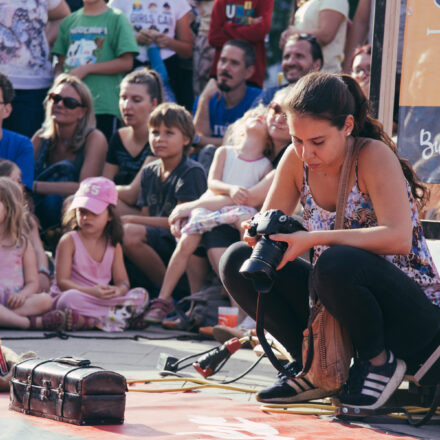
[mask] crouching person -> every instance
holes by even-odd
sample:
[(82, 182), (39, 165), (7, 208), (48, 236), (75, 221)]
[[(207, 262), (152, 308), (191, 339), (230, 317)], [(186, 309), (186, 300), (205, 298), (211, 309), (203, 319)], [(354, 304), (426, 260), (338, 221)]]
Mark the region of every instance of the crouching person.
[[(265, 327), (292, 355), (296, 361), (291, 367), (291, 377), (281, 377), (274, 385), (259, 392), (257, 399), (263, 402), (299, 402), (325, 396), (325, 392), (306, 379), (294, 377), (301, 368), (302, 335), (309, 317), (309, 290), (313, 289), (330, 314), (334, 316), (348, 332), (356, 353), (347, 383), (337, 398), (342, 405), (373, 410), (383, 405), (400, 384), (406, 371), (413, 373), (440, 344), (440, 279), (427, 247), (419, 220), (417, 204), (424, 201), (426, 193), (408, 164), (398, 158), (395, 146), (384, 132), (380, 123), (369, 115), (368, 102), (357, 83), (347, 76), (312, 73), (302, 78), (288, 92), (283, 104), (294, 144), (284, 154), (262, 211), (277, 208), (290, 215), (299, 200), (304, 207), (303, 222), (307, 231), (272, 235), (270, 239), (286, 242), (288, 246), (280, 264), (272, 291), (266, 294)], [(239, 272), (242, 262), (250, 256), (252, 249), (243, 242), (232, 245), (223, 256), (220, 266), (222, 280), (227, 290), (248, 314), (255, 317), (257, 294), (251, 281), (243, 278)], [(334, 230), (339, 180), (346, 155), (356, 143), (359, 150), (350, 172), (343, 230)], [(297, 257), (314, 248), (314, 257), (311, 264)], [(252, 247), (257, 240), (247, 235), (246, 240)]]

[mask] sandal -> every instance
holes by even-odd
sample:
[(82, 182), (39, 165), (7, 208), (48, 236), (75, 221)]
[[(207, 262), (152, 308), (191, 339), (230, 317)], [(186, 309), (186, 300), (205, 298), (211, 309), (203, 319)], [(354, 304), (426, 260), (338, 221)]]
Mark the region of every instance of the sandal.
[(138, 316), (129, 320), (127, 329), (132, 330), (142, 330), (149, 326), (149, 322), (145, 321), (144, 316), (144, 314), (142, 314)]
[(144, 316), (144, 320), (148, 322), (148, 323), (157, 324), (162, 322), (170, 312), (172, 312), (174, 308), (173, 302), (171, 300), (159, 298), (154, 298), (151, 302), (150, 306), (146, 312)]
[(174, 330), (193, 331), (197, 332), (200, 325), (199, 319), (195, 318), (189, 319), (185, 316), (184, 320), (180, 315), (173, 319), (167, 320), (162, 321), (162, 327), (167, 329)]
[(95, 328), (98, 322), (95, 318), (86, 316), (80, 314), (74, 310), (70, 309), (65, 309), (66, 319), (66, 330), (68, 331), (87, 330), (91, 330)]
[[(57, 330), (64, 329), (66, 322), (66, 314), (61, 310), (52, 310), (43, 314), (43, 315), (29, 317), (30, 323), (30, 329), (45, 330)], [(37, 319), (41, 317), (41, 326), (37, 326)]]

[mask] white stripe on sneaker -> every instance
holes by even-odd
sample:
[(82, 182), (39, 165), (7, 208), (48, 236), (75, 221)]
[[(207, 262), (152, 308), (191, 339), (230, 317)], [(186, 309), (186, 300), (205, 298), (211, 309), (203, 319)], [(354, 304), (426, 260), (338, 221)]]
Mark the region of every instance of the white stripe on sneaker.
[(378, 398), (381, 394), (380, 392), (364, 388), (363, 390), (362, 388), (362, 394), (372, 396), (376, 398)]
[(374, 380), (380, 382), (384, 382), (382, 383), (387, 384), (388, 383), (390, 379), (389, 377), (373, 373), (369, 373), (367, 376), (367, 379)]
[(297, 394), (303, 393), (304, 392), (316, 388), (314, 387), (309, 385), (306, 381), (301, 378), (294, 378), (293, 380), (291, 379), (287, 379), (287, 384), (295, 390)]
[(383, 390), (384, 389), (386, 385), (385, 384), (381, 384), (367, 380), (366, 380), (363, 385), (365, 387), (371, 388), (379, 390)]

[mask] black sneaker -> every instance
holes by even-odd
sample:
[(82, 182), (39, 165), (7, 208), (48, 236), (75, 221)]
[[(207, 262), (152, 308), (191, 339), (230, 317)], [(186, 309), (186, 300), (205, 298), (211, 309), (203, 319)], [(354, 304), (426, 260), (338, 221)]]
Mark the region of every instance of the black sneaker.
[(266, 403), (287, 403), (304, 402), (329, 396), (332, 393), (316, 387), (305, 377), (291, 377), (281, 376), (273, 385), (264, 389), (257, 393), (256, 398), (258, 401)]
[(403, 379), (406, 369), (406, 363), (402, 360), (396, 359), (391, 351), (387, 352), (387, 362), (381, 366), (373, 366), (367, 361), (356, 361), (354, 365), (350, 370), (349, 378), (343, 392), (336, 399), (339, 404), (348, 407), (358, 407), (366, 409), (376, 409), (384, 405), (390, 397), (399, 386)]

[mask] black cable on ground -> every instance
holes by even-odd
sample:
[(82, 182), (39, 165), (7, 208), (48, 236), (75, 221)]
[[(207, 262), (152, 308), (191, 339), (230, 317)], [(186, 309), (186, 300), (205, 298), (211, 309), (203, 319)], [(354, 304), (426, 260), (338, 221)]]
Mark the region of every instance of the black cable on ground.
[(131, 340), (136, 341), (143, 339), (155, 341), (158, 340), (170, 340), (174, 339), (181, 340), (196, 340), (198, 341), (211, 340), (202, 335), (182, 335), (163, 337), (152, 337), (140, 334), (138, 334), (131, 336), (111, 336), (89, 335), (83, 335), (68, 333), (61, 331), (56, 331), (54, 332), (46, 332), (41, 336), (11, 336), (1, 337), (1, 341), (12, 340), (38, 340), (58, 338), (64, 340), (71, 338), (78, 339), (88, 339), (111, 340)]
[(261, 361), (265, 356), (265, 353), (262, 353), (254, 363), (246, 370), (241, 374), (232, 379), (228, 380), (221, 381), (220, 383), (225, 384), (227, 384), (235, 382), (239, 380), (251, 372)]

